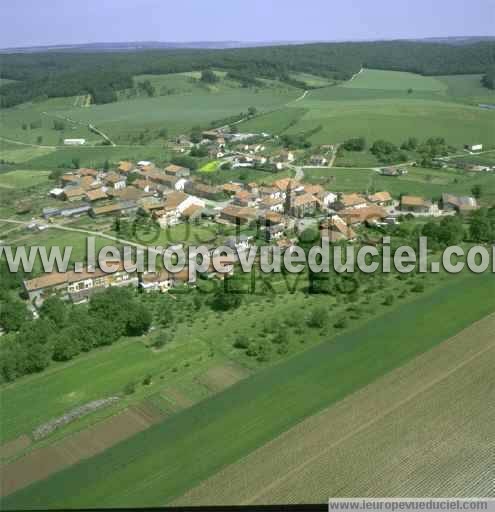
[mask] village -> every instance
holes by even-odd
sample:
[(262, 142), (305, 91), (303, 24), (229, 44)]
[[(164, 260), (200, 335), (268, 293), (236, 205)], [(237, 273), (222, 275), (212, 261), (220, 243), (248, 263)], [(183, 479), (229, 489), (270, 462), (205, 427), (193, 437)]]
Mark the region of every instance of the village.
[[(219, 184), (210, 184), (203, 174), (173, 163), (161, 168), (150, 161), (122, 161), (113, 169), (81, 168), (62, 174), (57, 187), (50, 190), (50, 196), (58, 201), (59, 206), (43, 208), (40, 221), (33, 220), (29, 228), (43, 230), (55, 223), (62, 224), (83, 216), (96, 222), (105, 219), (132, 220), (139, 216), (147, 218), (162, 230), (181, 224), (201, 225), (205, 223), (238, 229), (222, 241), (236, 251), (245, 251), (253, 244), (272, 244), (285, 251), (296, 243), (298, 234), (311, 225), (316, 226), (320, 233), (332, 243), (352, 243), (360, 240), (360, 227), (397, 225), (405, 217), (439, 217), (457, 213), (465, 215), (478, 208), (476, 197), (458, 196), (445, 192), (439, 202), (421, 196), (403, 195), (397, 200), (387, 191), (339, 193), (325, 189), (322, 185), (307, 183), (304, 179), (304, 165), (296, 165), (296, 152), (285, 150), (269, 153), (269, 135), (227, 133), (222, 130), (209, 130), (202, 133), (200, 142), (195, 144), (186, 136), (177, 137), (168, 148), (180, 156), (199, 149), (230, 169), (241, 167), (260, 169), (275, 178), (280, 171), (289, 171), (285, 177), (272, 181), (269, 185), (235, 179)], [(110, 276), (100, 270), (84, 272), (48, 273), (24, 282), (31, 304), (39, 307), (46, 297), (56, 294), (69, 299), (74, 303), (85, 302), (93, 292), (111, 286), (135, 286), (147, 291), (167, 291), (175, 286), (193, 285), (186, 271), (176, 274), (163, 271), (141, 275), (129, 274), (121, 267)], [(322, 145), (318, 154), (304, 154), (308, 165), (330, 169), (339, 145)], [(377, 169), (379, 173), (392, 179), (408, 172), (403, 166), (390, 166)], [(225, 278), (211, 268), (207, 273), (208, 278)]]

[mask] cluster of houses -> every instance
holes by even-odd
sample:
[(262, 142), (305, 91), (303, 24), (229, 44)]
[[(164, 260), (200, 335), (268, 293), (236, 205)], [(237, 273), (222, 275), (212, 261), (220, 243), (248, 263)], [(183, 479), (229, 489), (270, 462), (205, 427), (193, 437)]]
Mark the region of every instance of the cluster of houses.
[(77, 216), (86, 213), (93, 217), (128, 215), (135, 213), (138, 209), (142, 209), (158, 217), (162, 225), (169, 225), (197, 217), (206, 204), (200, 198), (185, 192), (185, 190), (195, 190), (194, 180), (190, 178), (190, 170), (184, 167), (172, 164), (162, 169), (157, 169), (151, 162), (143, 161), (136, 163), (121, 161), (117, 169), (108, 171), (85, 168), (64, 174), (60, 181), (60, 186), (50, 191), (51, 196), (62, 200), (59, 207), (45, 208), (42, 212), (44, 218)]
[[(258, 238), (286, 250), (296, 242), (291, 236), (301, 219), (310, 217), (315, 219), (322, 235), (334, 243), (356, 240), (359, 225), (396, 224), (401, 215), (436, 216), (457, 212), (465, 215), (479, 206), (473, 197), (461, 197), (445, 193), (438, 204), (426, 198), (406, 194), (395, 201), (387, 190), (369, 194), (331, 192), (318, 185), (307, 183), (295, 178), (281, 178), (268, 185), (234, 180), (218, 185), (206, 184), (199, 175), (184, 166), (171, 164), (161, 169), (151, 161), (121, 161), (116, 168), (107, 170), (83, 168), (63, 174), (57, 187), (50, 191), (51, 196), (60, 200), (58, 205), (42, 209), (43, 218), (80, 216), (86, 214), (94, 218), (122, 216), (131, 217), (139, 211), (146, 212), (163, 228), (186, 222), (198, 222), (203, 218), (217, 223), (257, 228)], [(120, 267), (113, 274), (104, 274), (100, 271), (81, 273), (51, 273), (25, 282), (25, 288), (33, 304), (40, 304), (46, 296), (56, 293), (77, 303), (86, 300), (93, 292), (112, 286), (138, 286), (147, 291), (156, 290), (164, 291), (181, 284), (190, 283), (187, 270), (175, 275), (165, 271), (139, 275), (127, 272)], [(293, 152), (285, 150), (269, 156), (263, 139), (269, 136), (262, 133), (253, 144), (253, 134), (224, 133), (220, 130), (203, 131), (201, 145), (206, 148), (210, 157), (221, 158), (228, 154), (232, 167), (261, 167), (267, 170), (277, 171), (293, 164), (297, 157)], [(254, 241), (254, 236), (245, 234), (225, 240), (225, 244), (237, 250), (246, 250)], [(329, 145), (320, 147), (321, 154), (310, 156), (311, 166), (328, 166), (328, 158), (337, 148)], [(170, 149), (183, 154), (196, 146), (187, 136), (181, 136), (174, 140)], [(382, 175), (399, 176), (408, 172), (403, 166), (382, 168)], [(210, 269), (209, 276), (224, 278)]]
[[(23, 284), (31, 304), (36, 307), (40, 307), (47, 298), (54, 295), (77, 304), (84, 303), (94, 294), (111, 287), (131, 287), (140, 288), (145, 292), (158, 291), (163, 293), (180, 286), (195, 284), (196, 280), (195, 274), (190, 274), (187, 266), (179, 272), (169, 272), (164, 269), (158, 271), (138, 273), (132, 269), (132, 265), (126, 265), (121, 261), (109, 261), (104, 262), (112, 272), (105, 272), (98, 266), (91, 268), (87, 267), (83, 272), (68, 271), (64, 272), (51, 272), (32, 279), (25, 280)], [(228, 256), (216, 256), (217, 260), (213, 265), (214, 257), (210, 266), (203, 274), (205, 278), (213, 278), (222, 279), (233, 274), (233, 265), (235, 261)], [(224, 272), (217, 272), (219, 266), (224, 268)]]
[[(270, 135), (265, 133), (258, 134), (248, 133), (231, 133), (222, 129), (202, 131), (200, 142), (196, 146), (186, 134), (180, 136), (168, 144), (168, 149), (183, 154), (190, 152), (193, 147), (204, 148), (211, 159), (227, 158), (233, 168), (239, 168), (246, 167), (263, 169), (269, 171), (279, 171), (295, 163), (298, 156), (295, 152), (284, 149), (279, 151), (269, 144)], [(328, 166), (331, 157), (338, 147), (334, 145), (320, 145), (321, 154), (305, 155), (305, 163), (317, 167)]]

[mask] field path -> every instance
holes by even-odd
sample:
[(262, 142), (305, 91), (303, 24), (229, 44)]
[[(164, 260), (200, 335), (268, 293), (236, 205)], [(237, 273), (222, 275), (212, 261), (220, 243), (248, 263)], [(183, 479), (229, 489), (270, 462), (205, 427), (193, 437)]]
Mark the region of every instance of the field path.
[(293, 103), (298, 102), (302, 100), (308, 95), (309, 91), (310, 90), (305, 90), (302, 95), (297, 98), (291, 102), (289, 103)]
[(57, 147), (55, 146), (39, 145), (37, 144), (27, 143), (7, 138), (3, 137), (0, 136), (0, 140), (11, 143), (24, 146), (39, 148), (51, 149)]
[(145, 250), (150, 250), (150, 253), (154, 253), (149, 246), (144, 245), (134, 242), (109, 235), (105, 233), (66, 226), (55, 224), (49, 224), (39, 219), (29, 221), (21, 221), (10, 219), (0, 219), (0, 222), (11, 223), (19, 225), (28, 225), (34, 222), (49, 229), (57, 229), (85, 234), (91, 236), (104, 238), (109, 240)]
[[(495, 407), (488, 407), (485, 395), (477, 391), (491, 387), (488, 381), (483, 382), (483, 372), (489, 375), (495, 361), (495, 313), (469, 327), (446, 342), (394, 371), (335, 405), (306, 420), (236, 463), (227, 467), (178, 499), (174, 504), (197, 505), (257, 504), (311, 502), (329, 498), (333, 489), (335, 495), (367, 496), (377, 492), (389, 492), (388, 482), (395, 477), (395, 487), (400, 490), (404, 482), (399, 475), (409, 472), (411, 484), (419, 481), (421, 477), (416, 474), (432, 453), (437, 457), (429, 467), (434, 468), (443, 457), (448, 459), (453, 448), (446, 446), (438, 448), (437, 443), (449, 441), (447, 430), (457, 428), (455, 419), (467, 430), (475, 428), (485, 434), (487, 430), (477, 427), (487, 422), (490, 418), (476, 417), (477, 413), (484, 416), (495, 416)], [(463, 464), (471, 463), (481, 443), (474, 434), (472, 441), (461, 437), (461, 447), (464, 454)], [(455, 466), (450, 469), (451, 487), (462, 486), (462, 482), (455, 482)], [(382, 480), (384, 488), (375, 489), (380, 472), (388, 476)], [(434, 403), (432, 414), (424, 416), (423, 406)], [(489, 483), (489, 475), (478, 474), (480, 478)], [(480, 465), (487, 463), (487, 458), (478, 457)], [(357, 453), (362, 452), (363, 457), (350, 461)], [(451, 394), (456, 397), (452, 404), (446, 398)], [(389, 435), (377, 435), (387, 428)], [(465, 387), (468, 394), (464, 397), (460, 394)], [(433, 427), (432, 431), (423, 432), (428, 425)], [(459, 416), (458, 410), (462, 411), (467, 417)], [(398, 443), (393, 451), (388, 447)], [(439, 427), (444, 422), (450, 427)]]

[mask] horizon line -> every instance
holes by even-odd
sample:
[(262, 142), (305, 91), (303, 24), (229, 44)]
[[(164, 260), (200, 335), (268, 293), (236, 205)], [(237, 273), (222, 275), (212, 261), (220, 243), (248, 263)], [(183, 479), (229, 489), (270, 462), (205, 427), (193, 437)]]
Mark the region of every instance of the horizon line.
[(247, 45), (254, 46), (261, 45), (266, 46), (320, 44), (331, 43), (375, 42), (402, 41), (418, 41), (439, 40), (486, 39), (495, 39), (495, 35), (460, 35), (438, 36), (434, 36), (422, 37), (396, 37), (374, 38), (313, 39), (309, 40), (291, 40), (287, 39), (277, 40), (188, 40), (181, 41), (153, 40), (106, 41), (91, 41), (72, 43), (36, 44), (28, 45), (0, 47), (0, 51), (8, 51), (38, 49), (55, 49), (74, 48), (87, 46), (106, 45), (150, 45), (154, 44), (167, 45), (222, 45)]

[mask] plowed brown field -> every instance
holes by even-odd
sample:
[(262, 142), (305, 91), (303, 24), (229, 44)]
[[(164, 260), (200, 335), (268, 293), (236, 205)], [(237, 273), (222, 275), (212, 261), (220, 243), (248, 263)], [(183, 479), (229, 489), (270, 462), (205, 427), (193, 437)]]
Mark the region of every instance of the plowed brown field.
[(79, 461), (97, 454), (139, 432), (148, 428), (153, 424), (163, 418), (150, 404), (143, 403), (127, 409), (88, 428), (68, 436), (48, 446), (36, 449), (19, 459), (7, 464), (0, 466), (1, 480), (0, 490), (2, 495), (7, 495), (36, 481), (42, 479)]
[(293, 503), (321, 503), (334, 496), (493, 496), (493, 448), (495, 441), (495, 372), (495, 315), (490, 315), (444, 343), (333, 406), (306, 420), (236, 463), (229, 466), (176, 500), (175, 505), (215, 505)]

